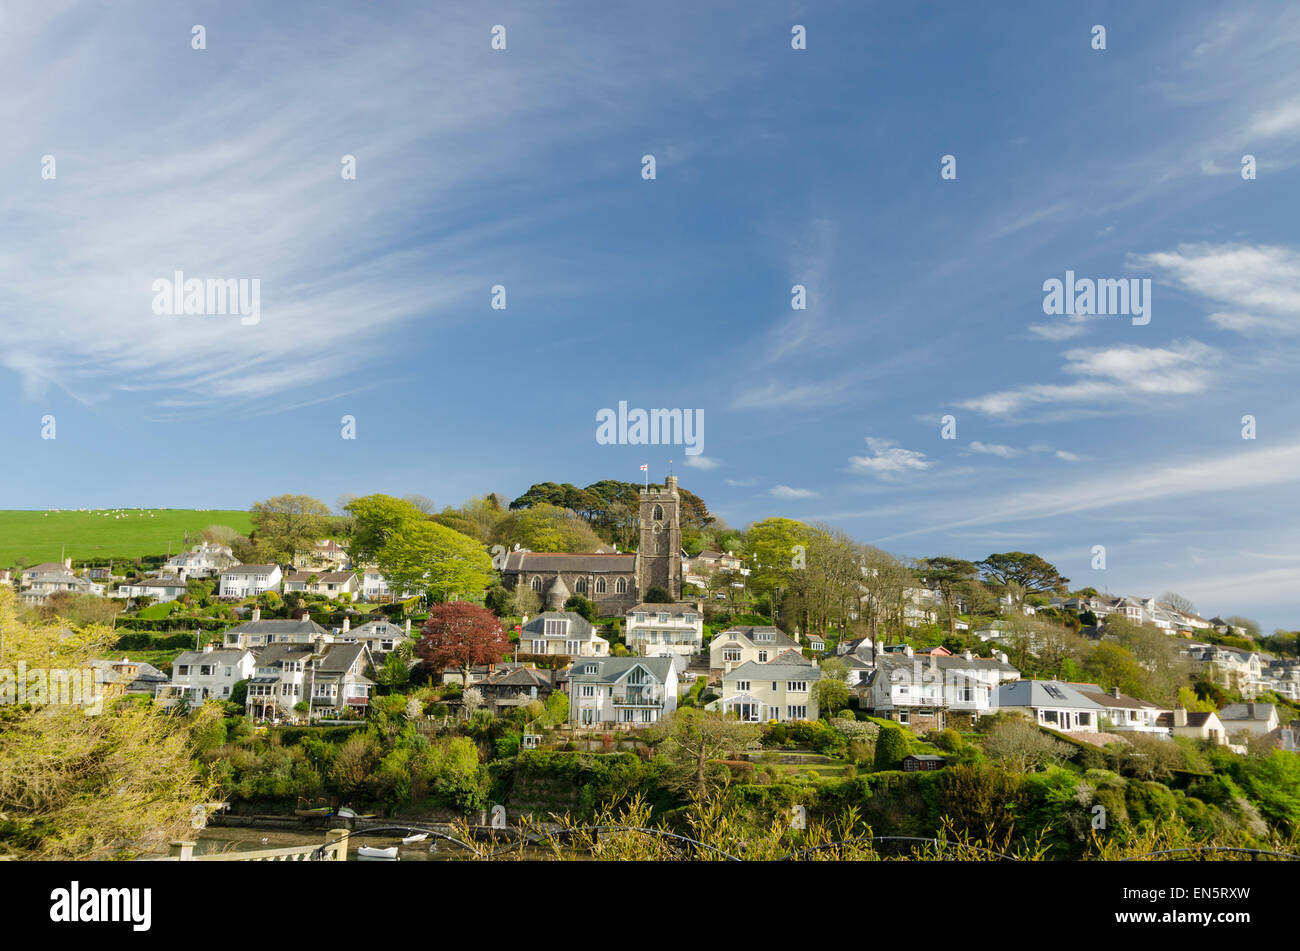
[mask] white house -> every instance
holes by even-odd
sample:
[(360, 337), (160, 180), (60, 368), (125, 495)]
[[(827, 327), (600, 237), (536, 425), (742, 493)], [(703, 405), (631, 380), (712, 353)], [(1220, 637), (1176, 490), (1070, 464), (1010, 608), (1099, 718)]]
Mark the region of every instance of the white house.
[(160, 603), (173, 601), (186, 593), (186, 582), (177, 575), (143, 578), (133, 582), (125, 582), (116, 587), (115, 596), (124, 598), (151, 597)]
[(996, 705), (997, 691), (1002, 684), (1015, 681), (1020, 672), (1007, 662), (1005, 653), (989, 659), (970, 654), (950, 655), (933, 652), (924, 657), (917, 657), (908, 646), (904, 652), (879, 655), (875, 670), (869, 670), (859, 677), (856, 688), (860, 706), (882, 717), (916, 729), (943, 729), (954, 716), (968, 724), (975, 718), (991, 711)]
[(1215, 712), (1190, 712), (1180, 705), (1176, 705), (1172, 711), (1160, 714), (1156, 723), (1168, 730), (1173, 736), (1212, 741), (1219, 745), (1227, 745), (1228, 739), (1224, 725)]
[(723, 674), (721, 708), (726, 713), (735, 713), (745, 722), (813, 720), (818, 718), (816, 686), (822, 675), (820, 668), (811, 662), (791, 663), (776, 660), (764, 663), (749, 661)]
[(727, 629), (717, 634), (710, 643), (710, 668), (723, 670), (724, 674), (748, 662), (766, 663), (775, 660), (778, 654), (789, 649), (799, 650), (799, 644), (775, 626), (740, 626)]
[(1276, 730), (1281, 724), (1274, 704), (1248, 702), (1228, 704), (1217, 714), (1227, 734), (1231, 737), (1242, 732), (1248, 733), (1254, 738)]
[(1148, 733), (1166, 735), (1169, 730), (1159, 724), (1159, 718), (1165, 711), (1155, 704), (1121, 693), (1116, 686), (1107, 691), (1095, 684), (1071, 684), (1081, 695), (1103, 707), (1102, 720), (1099, 731), (1115, 733)]
[(337, 644), (275, 643), (258, 652), (255, 673), (249, 684), (246, 708), (251, 715), (260, 719), (305, 719), (307, 715), (294, 709), (300, 703), (308, 703), (312, 717), (335, 715), (344, 708), (364, 711), (368, 705), (369, 689), (372, 683), (364, 674), (371, 664), (365, 643)]
[(577, 659), (572, 667), (569, 680), (570, 722), (573, 726), (585, 728), (614, 727), (632, 728), (650, 725), (677, 709), (678, 678), (672, 659), (667, 657), (604, 657)]
[(519, 650), (526, 653), (539, 654), (566, 655), (574, 658), (583, 657), (604, 657), (609, 655), (609, 642), (596, 634), (594, 626), (578, 613), (570, 611), (545, 611), (523, 624), (519, 640)]
[(103, 597), (106, 589), (104, 585), (95, 583), (86, 578), (76, 575), (71, 566), (71, 559), (67, 559), (62, 563), (45, 563), (22, 570), (19, 597), (26, 604), (43, 604), (50, 595), (64, 591), (81, 594)]
[(305, 592), (338, 599), (341, 595), (356, 596), (362, 587), (355, 573), (348, 571), (325, 571), (297, 570), (289, 573), (284, 579), (284, 592)]
[(182, 579), (211, 577), (217, 575), (224, 569), (235, 566), (238, 562), (229, 547), (205, 542), (190, 550), (169, 558), (160, 569), (160, 574), (176, 576)]
[(223, 646), (257, 649), (275, 643), (310, 644), (334, 642), (335, 638), (333, 633), (311, 620), (309, 616), (292, 619), (279, 619), (261, 620), (259, 608), (254, 608), (251, 620), (229, 629), (223, 634)]
[(346, 549), (333, 539), (325, 539), (317, 542), (311, 551), (298, 553), (294, 560), (294, 566), (302, 569), (323, 568), (334, 571), (342, 570), (350, 567), (350, 558)]
[(270, 591), (279, 591), (283, 578), (279, 565), (241, 565), (222, 570), (217, 595), (222, 598), (240, 599), (261, 594)]
[(252, 679), (256, 666), (254, 654), (246, 648), (215, 648), (210, 643), (201, 651), (185, 651), (173, 661), (171, 683), (159, 688), (157, 699), (163, 707), (171, 706), (181, 700), (197, 705), (209, 698), (228, 699), (236, 682)]
[(1041, 726), (1061, 732), (1099, 732), (1101, 719), (1107, 713), (1107, 709), (1066, 682), (1041, 680), (1023, 680), (1001, 685), (996, 694), (996, 709), (1024, 713)]
[(372, 657), (377, 658), (392, 652), (399, 646), (412, 640), (411, 629), (411, 621), (407, 618), (404, 628), (384, 619), (370, 621), (355, 628), (351, 627), (350, 618), (345, 617), (343, 626), (336, 636), (337, 642), (348, 643), (365, 643)]
[(669, 604), (639, 603), (625, 613), (626, 643), (631, 650), (646, 656), (656, 656), (671, 653), (689, 658), (701, 650), (703, 643), (703, 610), (696, 602), (679, 602)]

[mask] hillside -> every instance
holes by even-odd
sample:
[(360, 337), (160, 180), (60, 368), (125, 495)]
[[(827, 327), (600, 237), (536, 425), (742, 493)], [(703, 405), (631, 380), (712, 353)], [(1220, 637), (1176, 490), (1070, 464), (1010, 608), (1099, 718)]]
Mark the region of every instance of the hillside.
[(11, 568), (20, 558), (25, 565), (60, 560), (61, 550), (76, 563), (89, 560), (126, 559), (167, 553), (169, 542), (173, 555), (182, 549), (186, 532), (196, 533), (213, 524), (229, 526), (244, 534), (251, 528), (247, 511), (171, 509), (124, 509), (120, 510), (44, 511), (0, 510), (0, 568)]

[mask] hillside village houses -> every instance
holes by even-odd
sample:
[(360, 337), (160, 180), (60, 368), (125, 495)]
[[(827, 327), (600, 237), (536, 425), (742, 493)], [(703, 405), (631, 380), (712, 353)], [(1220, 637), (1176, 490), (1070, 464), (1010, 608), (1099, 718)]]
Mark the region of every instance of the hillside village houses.
[[(691, 559), (681, 550), (680, 493), (671, 475), (663, 487), (641, 492), (638, 552), (508, 553), (502, 574), (506, 587), (526, 585), (543, 599), (545, 610), (521, 623), (517, 662), (476, 666), (469, 679), (496, 713), (560, 691), (568, 693), (571, 729), (640, 729), (677, 709), (678, 694), (703, 676), (719, 694), (705, 705), (751, 722), (816, 719), (824, 641), (773, 625), (735, 625), (715, 632), (707, 645), (703, 601), (683, 597), (683, 586), (708, 582), (718, 572), (746, 573), (742, 559), (731, 552), (705, 551)], [(836, 648), (855, 709), (913, 729), (966, 728), (977, 717), (999, 712), (1018, 712), (1046, 728), (1081, 737), (1130, 733), (1197, 737), (1241, 749), (1245, 736), (1286, 746), (1297, 731), (1281, 724), (1276, 707), (1253, 701), (1267, 691), (1300, 701), (1300, 660), (1196, 641), (1197, 633), (1241, 634), (1219, 618), (1205, 619), (1151, 598), (1082, 595), (1052, 600), (1052, 606), (1097, 616), (1101, 637), (1109, 615), (1155, 626), (1180, 639), (1183, 653), (1220, 686), (1246, 698), (1214, 714), (1167, 708), (1095, 684), (1025, 679), (996, 646), (990, 658), (894, 643), (885, 647), (866, 638), (841, 641)], [(230, 697), (246, 681), (249, 715), (280, 720), (303, 718), (305, 702), (313, 719), (368, 709), (375, 665), (419, 636), (408, 620), (400, 625), (376, 614), (358, 624), (351, 613), (333, 630), (302, 616), (264, 620), (255, 605), (249, 619), (224, 631), (219, 644), (180, 653), (167, 674), (129, 659), (100, 661), (118, 692), (150, 692), (164, 706)], [(26, 604), (39, 604), (57, 591), (169, 602), (184, 596), (191, 578), (215, 579), (219, 598), (238, 601), (272, 591), (371, 602), (396, 598), (375, 566), (354, 566), (338, 541), (322, 540), (292, 565), (238, 565), (228, 547), (206, 543), (168, 559), (155, 575), (115, 582), (107, 569), (75, 571), (71, 559), (24, 568), (13, 580)], [(594, 601), (602, 618), (621, 617), (629, 656), (611, 656), (611, 644), (595, 625), (565, 605), (573, 593)], [(938, 593), (923, 584), (905, 590), (903, 622), (910, 626), (935, 623), (943, 606)], [(974, 632), (990, 642), (1003, 639), (1009, 623), (995, 621)], [(526, 656), (571, 658), (568, 669), (539, 669)], [(1034, 609), (1007, 598), (1002, 611)], [(667, 594), (666, 602), (645, 600), (653, 588)], [(444, 671), (443, 682), (459, 681), (459, 672)]]

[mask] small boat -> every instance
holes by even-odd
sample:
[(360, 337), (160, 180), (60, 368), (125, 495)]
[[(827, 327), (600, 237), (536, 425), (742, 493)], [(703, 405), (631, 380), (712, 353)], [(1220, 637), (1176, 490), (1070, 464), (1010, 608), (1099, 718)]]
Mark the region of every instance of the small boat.
[(341, 818), (357, 818), (358, 814), (353, 810), (347, 807), (341, 807), (333, 814)]
[(361, 845), (356, 852), (359, 859), (382, 860), (397, 860), (398, 846), (386, 848), (371, 847), (367, 845)]
[(403, 837), (401, 841), (403, 845), (410, 845), (424, 841), (429, 837), (429, 833), (419, 833)]

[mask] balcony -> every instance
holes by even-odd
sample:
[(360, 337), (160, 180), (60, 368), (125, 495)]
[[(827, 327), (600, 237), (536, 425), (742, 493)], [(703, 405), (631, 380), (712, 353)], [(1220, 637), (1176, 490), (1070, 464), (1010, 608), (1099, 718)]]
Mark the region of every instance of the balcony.
[(644, 691), (629, 691), (623, 694), (617, 694), (611, 699), (615, 707), (653, 707), (658, 708), (663, 706), (663, 699), (654, 692), (648, 690)]

